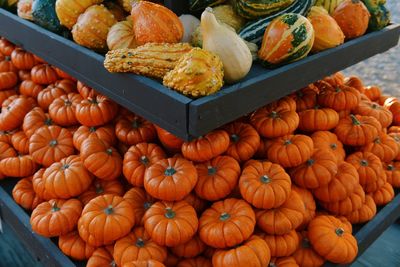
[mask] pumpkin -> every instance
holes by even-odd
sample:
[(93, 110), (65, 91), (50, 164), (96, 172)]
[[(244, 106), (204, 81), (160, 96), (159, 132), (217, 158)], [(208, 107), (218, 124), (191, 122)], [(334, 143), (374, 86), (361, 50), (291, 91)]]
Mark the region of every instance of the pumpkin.
[(0, 142), (4, 142), (10, 144), (11, 146), (11, 139), (13, 134), (17, 132), (17, 130), (9, 131), (0, 130)]
[(257, 222), (257, 226), (265, 232), (265, 233), (275, 235), (281, 235), (286, 234), (295, 229), (303, 223), (305, 211), (306, 211), (305, 206), (300, 195), (296, 192), (292, 190), (287, 200), (279, 207), (274, 209), (268, 210), (257, 210), (256, 213)]
[(18, 76), (13, 72), (0, 72), (0, 90), (5, 90), (10, 89), (16, 85), (17, 85), (18, 80)]
[(302, 131), (309, 132), (321, 131), (328, 130), (335, 128), (339, 122), (339, 117), (338, 113), (334, 110), (330, 108), (321, 108), (318, 106), (313, 107), (315, 108), (304, 110), (299, 113), (299, 124), (298, 129)]
[(97, 138), (89, 138), (84, 141), (81, 146), (80, 150), (83, 163), (86, 169), (92, 173), (100, 179), (108, 180), (112, 180), (117, 178), (121, 175), (122, 171), (122, 158), (115, 148), (111, 146), (107, 143)]
[(268, 246), (266, 242), (260, 238), (256, 236), (252, 236), (245, 242), (239, 246), (228, 250), (217, 250), (214, 254), (212, 258), (212, 265), (215, 267), (220, 267), (229, 266), (233, 267), (246, 266), (251, 266), (258, 267), (267, 266), (270, 260), (270, 254)]
[(38, 103), (41, 108), (45, 111), (48, 111), (49, 107), (54, 100), (62, 96), (67, 94), (64, 90), (54, 84), (51, 84), (44, 89), (39, 92), (37, 96)]
[(383, 128), (387, 128), (388, 127), (392, 124), (393, 116), (391, 112), (386, 108), (378, 104), (373, 102), (361, 101), (359, 105), (355, 110), (354, 108), (354, 113), (357, 114), (364, 116), (371, 116), (377, 119), (380, 123)]
[(57, 236), (64, 235), (72, 231), (76, 227), (77, 223), (82, 211), (82, 206), (81, 202), (75, 199), (63, 200), (53, 200), (55, 199), (39, 204), (33, 211), (31, 215), (30, 222), (33, 231), (43, 236), (48, 237), (52, 237)]
[(261, 237), (267, 244), (270, 250), (270, 253), (272, 257), (283, 257), (292, 255), (297, 249), (300, 241), (297, 233), (294, 229), (288, 233), (283, 235), (269, 235), (262, 233), (262, 234), (258, 236)]
[(305, 208), (305, 213), (303, 214), (304, 218), (302, 223), (297, 229), (297, 230), (306, 228), (307, 227), (309, 222), (315, 217), (316, 211), (316, 203), (312, 194), (309, 190), (294, 186), (292, 186), (292, 190), (299, 194), (304, 204)]
[(307, 18), (309, 19), (314, 29), (315, 33), (315, 38), (312, 50), (314, 52), (322, 51), (331, 48), (338, 46), (344, 43), (345, 37), (341, 29), (337, 23), (329, 14), (323, 7), (313, 6), (308, 14)]
[(360, 77), (352, 75), (354, 76), (345, 77), (344, 84), (346, 85), (354, 88), (362, 94), (364, 94), (364, 85)]
[(240, 166), (237, 161), (233, 158), (228, 156), (218, 156), (213, 159), (204, 163), (200, 163), (195, 165), (197, 171), (198, 177), (198, 181), (195, 187), (195, 191), (197, 195), (203, 199), (211, 201), (216, 201), (224, 198), (229, 195), (238, 182), (241, 170), (240, 171)]
[(32, 186), (34, 191), (37, 195), (39, 197), (42, 199), (46, 200), (50, 200), (52, 199), (52, 195), (51, 195), (46, 191), (45, 186), (45, 182), (43, 178), (43, 175), (46, 169), (47, 168), (42, 168), (35, 172), (35, 173), (32, 178)]
[(43, 126), (50, 126), (54, 124), (48, 115), (49, 114), (45, 114), (43, 110), (39, 107), (35, 107), (30, 111), (25, 116), (23, 121), (22, 128), (27, 137), (29, 137), (29, 138), (35, 133), (37, 129), (41, 128)]
[(181, 147), (184, 141), (185, 140), (183, 140), (164, 129), (154, 124), (153, 124), (156, 130), (158, 138), (164, 147), (169, 151), (173, 153), (176, 153), (181, 151)]
[(339, 215), (347, 215), (356, 210), (357, 210), (362, 207), (363, 204), (365, 200), (365, 193), (363, 189), (360, 185), (357, 185), (353, 193), (343, 200), (335, 202), (326, 203), (322, 202), (321, 205), (332, 214)]
[(51, 119), (57, 124), (65, 127), (72, 126), (78, 124), (78, 122), (75, 116), (75, 109), (77, 105), (82, 101), (81, 95), (76, 93), (70, 93), (67, 95), (62, 95), (54, 100), (49, 107), (49, 114)]
[(208, 202), (205, 200), (199, 197), (194, 193), (193, 192), (191, 193), (183, 199), (185, 201), (191, 205), (196, 211), (199, 215), (200, 214), (208, 207)]
[(116, 143), (115, 131), (113, 125), (109, 124), (110, 125), (106, 125), (99, 127), (93, 127), (81, 126), (74, 132), (73, 137), (73, 141), (74, 147), (78, 150), (80, 150), (82, 143), (87, 139), (93, 138), (97, 138), (100, 139), (108, 144), (113, 145)]
[(228, 132), (221, 130), (215, 130), (203, 136), (198, 138), (194, 140), (183, 143), (181, 148), (183, 156), (189, 160), (198, 162), (202, 162), (210, 160), (215, 157), (227, 151), (230, 142)]
[(244, 162), (250, 159), (256, 152), (260, 144), (260, 137), (256, 130), (252, 126), (248, 124), (239, 122), (235, 122), (228, 125), (224, 127), (224, 129), (230, 137), (230, 144), (226, 152), (227, 155), (232, 157), (239, 162)]
[(16, 151), (15, 150), (9, 143), (2, 141), (0, 141), (0, 160), (5, 159), (11, 157), (16, 157), (17, 155)]
[(5, 57), (0, 54), (0, 73), (3, 72), (10, 72), (19, 73), (18, 69), (16, 68), (12, 62), (10, 57)]
[(18, 131), (20, 132), (17, 132), (12, 135), (11, 142), (14, 148), (21, 154), (29, 154), (29, 139), (25, 134), (23, 131)]
[(71, 76), (67, 73), (60, 69), (61, 68), (54, 67), (55, 70), (58, 76), (63, 79), (67, 79), (72, 81), (76, 81), (76, 79)]
[(5, 158), (0, 161), (0, 173), (8, 177), (13, 177), (20, 178), (30, 176), (34, 174), (38, 167), (30, 155), (17, 155), (19, 156)]
[(12, 53), (15, 48), (15, 45), (10, 42), (4, 38), (0, 38), (0, 53), (5, 56), (11, 56)]
[(368, 23), (371, 16), (368, 10), (361, 0), (344, 0), (338, 5), (332, 14), (332, 16), (336, 21), (342, 30), (347, 40), (358, 37), (364, 35), (368, 27)]
[(342, 264), (351, 263), (356, 258), (358, 251), (357, 241), (353, 235), (347, 231), (345, 224), (333, 216), (321, 215), (313, 219), (310, 223), (308, 229), (308, 237), (315, 251), (326, 259), (332, 262)]
[(44, 201), (37, 195), (33, 189), (32, 181), (32, 177), (26, 177), (17, 182), (12, 191), (12, 194), (14, 201), (25, 209), (30, 211), (31, 210), (35, 209), (38, 205)]
[(21, 48), (17, 48), (15, 49), (14, 49), (11, 55), (11, 60), (13, 64), (17, 69), (24, 70), (31, 70), (34, 66), (38, 64), (38, 63), (35, 59), (32, 53), (26, 51)]
[(270, 105), (260, 109), (253, 113), (250, 119), (250, 122), (260, 135), (266, 138), (272, 138), (279, 137), (290, 134), (298, 127), (299, 123), (299, 117), (295, 110), (289, 110), (285, 107)]
[[(105, 195), (99, 196), (91, 200), (84, 208), (78, 222), (78, 228), (79, 234), (84, 241), (90, 245), (95, 246), (108, 245), (128, 234), (135, 223), (133, 211), (129, 202), (119, 196), (107, 194)], [(93, 227), (93, 222), (96, 222), (96, 227)]]
[(85, 205), (91, 200), (100, 195), (111, 194), (119, 196), (122, 196), (124, 192), (123, 186), (122, 185), (119, 181), (115, 180), (107, 181), (109, 180), (104, 180), (96, 179), (88, 189), (79, 196), (79, 200)]
[(54, 68), (51, 66), (47, 64), (40, 64), (42, 65), (37, 65), (32, 68), (31, 71), (31, 75), (32, 81), (38, 84), (47, 85), (51, 84), (57, 81), (58, 80), (58, 76)]
[(348, 215), (346, 215), (346, 217), (351, 224), (359, 224), (364, 223), (369, 221), (376, 215), (377, 209), (376, 205), (373, 198), (369, 195), (366, 195), (365, 200), (365, 202), (361, 208), (355, 211)]
[(150, 259), (151, 260), (147, 260), (131, 261), (126, 263), (121, 267), (164, 267), (166, 266), (162, 263), (158, 261)]
[[(266, 29), (263, 37), (262, 44), (258, 53), (258, 55), (264, 66), (271, 67), (297, 61), (307, 56), (313, 46), (315, 35), (313, 27), (309, 20), (300, 14), (288, 13), (273, 19)], [(282, 38), (276, 38), (276, 36), (288, 36), (283, 41)]]
[(47, 195), (53, 198), (57, 198), (66, 199), (80, 195), (82, 193), (88, 189), (92, 181), (92, 177), (88, 171), (84, 167), (80, 157), (75, 155), (73, 155), (62, 159), (58, 162), (53, 163), (50, 167), (47, 168), (43, 174), (44, 186)]
[(290, 256), (286, 256), (288, 257), (272, 258), (271, 259), (269, 265), (271, 267), (299, 267), (299, 266), (294, 258)]
[(122, 266), (129, 262), (133, 261), (148, 260), (156, 260), (162, 262), (166, 259), (167, 255), (167, 248), (160, 246), (151, 239), (149, 234), (145, 230), (143, 227), (135, 227), (128, 235), (116, 241), (113, 254), (115, 262), (118, 266)]
[(137, 44), (141, 45), (152, 42), (157, 43), (179, 43), (183, 36), (183, 26), (177, 15), (167, 8), (161, 5), (145, 1), (139, 1), (132, 4), (131, 16), (133, 23), (133, 31)]
[(335, 129), (335, 133), (340, 141), (345, 145), (356, 146), (362, 146), (367, 144), (373, 142), (374, 139), (378, 137), (381, 131), (382, 127), (378, 120), (372, 117), (368, 116), (352, 115), (347, 117), (340, 120), (338, 125)]
[(58, 241), (58, 245), (61, 251), (66, 255), (76, 260), (85, 260), (89, 259), (92, 255), (96, 248), (92, 246), (85, 243), (79, 235), (77, 231), (73, 231), (65, 235), (60, 236)]
[(167, 201), (179, 201), (186, 197), (196, 185), (198, 179), (198, 175), (195, 167), (191, 162), (183, 158), (169, 158), (167, 159), (162, 159), (153, 164), (145, 170), (144, 177), (144, 187), (149, 194), (155, 198)]
[(379, 101), (379, 100), (382, 95), (382, 91), (379, 86), (374, 85), (372, 86), (368, 86), (364, 88), (364, 94), (372, 101)]
[(256, 154), (255, 152), (254, 158), (259, 159), (266, 159), (267, 157), (267, 152), (269, 147), (271, 143), (271, 139), (267, 139), (261, 138), (260, 140), (260, 144), (258, 148)]
[(7, 99), (11, 96), (17, 95), (17, 93), (15, 89), (8, 89), (10, 90), (6, 90), (0, 91), (0, 105), (2, 105), (5, 100), (6, 102), (6, 98)]
[[(254, 212), (249, 204), (242, 200), (231, 198), (229, 198), (222, 201), (214, 202), (210, 208), (204, 211), (199, 220), (199, 235), (201, 240), (208, 245), (215, 248), (226, 248), (235, 246), (241, 243), (250, 237), (253, 232), (256, 221)], [(231, 235), (224, 235), (227, 231)], [(240, 224), (240, 228), (236, 226)], [(214, 237), (218, 235), (218, 239)]]
[[(342, 72), (337, 72), (333, 74), (324, 78), (323, 81), (327, 82), (329, 84), (334, 87), (338, 85), (343, 85), (344, 83), (345, 77)], [(319, 83), (314, 84), (318, 87)], [(330, 1), (332, 0), (327, 0)]]
[[(107, 8), (102, 5), (92, 5), (85, 10), (84, 13), (79, 16), (76, 23), (72, 28), (72, 32), (73, 40), (77, 43), (88, 48), (98, 51), (105, 51), (107, 48), (107, 36), (110, 29), (117, 21), (114, 16)], [(93, 25), (97, 25), (94, 28)]]
[(128, 201), (131, 205), (135, 215), (135, 221), (137, 225), (143, 225), (143, 216), (147, 210), (151, 207), (155, 201), (156, 200), (152, 197), (146, 192), (141, 188), (137, 187), (133, 187), (124, 194), (123, 198)]
[(305, 231), (298, 233), (298, 235), (300, 240), (300, 244), (297, 250), (294, 252), (293, 257), (300, 266), (317, 267), (319, 267), (323, 265), (325, 261), (318, 253), (316, 253), (311, 244), (308, 238), (308, 233)]
[(38, 97), (39, 92), (43, 90), (43, 86), (35, 83), (33, 81), (29, 80), (25, 80), (23, 81), (22, 81), (19, 87), (19, 90), (20, 94), (27, 96), (30, 96), (36, 98)]
[(338, 171), (335, 176), (328, 185), (318, 188), (313, 191), (314, 196), (319, 200), (325, 202), (335, 202), (340, 201), (346, 199), (349, 195), (353, 193), (355, 189), (359, 182), (359, 176), (356, 168), (351, 164), (346, 162), (338, 163)]
[(19, 70), (18, 72), (18, 76), (21, 81), (30, 80), (31, 80), (31, 77), (30, 70)]
[(384, 107), (388, 108), (392, 113), (393, 115), (393, 124), (396, 126), (400, 125), (400, 103), (398, 99), (394, 97), (389, 97), (385, 100), (384, 101)]
[(380, 206), (385, 205), (391, 201), (394, 197), (394, 191), (392, 186), (390, 183), (386, 183), (376, 191), (372, 193), (372, 197), (377, 206)]
[(315, 149), (313, 155), (304, 163), (296, 167), (290, 171), (291, 178), (297, 185), (302, 187), (312, 189), (327, 185), (333, 178), (336, 174), (338, 169), (337, 164), (337, 160), (333, 153), (328, 150), (320, 149)]
[(299, 112), (315, 107), (317, 104), (317, 97), (319, 89), (315, 86), (312, 84), (308, 85), (308, 86), (297, 91), (292, 95), (294, 99), (296, 102), (296, 111)]
[(75, 111), (75, 115), (80, 124), (90, 127), (95, 126), (100, 126), (105, 124), (111, 121), (117, 113), (118, 109), (118, 105), (104, 96), (99, 95), (92, 98), (88, 98), (81, 101), (76, 107)]
[(343, 147), (343, 145), (338, 139), (336, 135), (328, 131), (319, 131), (312, 134), (311, 137), (313, 141), (315, 149), (319, 149), (328, 151), (332, 152), (335, 156), (337, 160), (338, 163), (344, 160), (345, 156), (345, 151)]
[(148, 121), (143, 118), (133, 114), (130, 114), (119, 119), (116, 124), (115, 129), (116, 136), (120, 141), (125, 143), (129, 145), (135, 145), (142, 142), (149, 142), (153, 141), (156, 137), (156, 131), (152, 123)]
[(74, 149), (72, 139), (72, 134), (67, 130), (58, 126), (45, 126), (36, 130), (34, 134), (30, 137), (29, 142), (29, 152), (32, 157), (37, 163), (48, 167), (52, 164), (61, 160), (62, 159), (74, 154)]
[(72, 93), (76, 93), (77, 87), (76, 82), (72, 80), (68, 79), (61, 79), (55, 82), (55, 86), (60, 88), (64, 90), (67, 94)]
[(85, 10), (89, 7), (96, 4), (100, 4), (103, 0), (91, 0), (77, 1), (61, 0), (57, 0), (56, 2), (55, 9), (57, 16), (60, 21), (61, 24), (71, 30), (76, 23), (80, 14), (84, 13)]
[(280, 165), (265, 161), (266, 162), (250, 161), (244, 168), (239, 181), (240, 193), (245, 200), (257, 208), (268, 209), (277, 208), (283, 204), (289, 197), (291, 189), (291, 181), (289, 176)]
[(96, 91), (92, 88), (91, 88), (79, 81), (77, 83), (77, 89), (78, 91), (84, 99), (89, 98), (93, 98), (97, 95)]
[(113, 25), (110, 29), (107, 36), (107, 45), (110, 51), (111, 50), (127, 48), (135, 48), (138, 46), (136, 42), (135, 36), (133, 32), (133, 25), (132, 20), (133, 19), (129, 18), (127, 20), (121, 21)]
[(333, 109), (337, 111), (347, 110), (351, 110), (357, 107), (361, 99), (361, 94), (355, 88), (345, 85), (339, 85), (333, 86), (328, 83), (324, 81), (320, 81), (315, 84), (320, 90), (318, 97), (318, 104), (324, 107), (328, 107)]
[(198, 221), (196, 213), (193, 207), (189, 205), (186, 201), (168, 202), (160, 201), (152, 205), (145, 213), (143, 218), (144, 222), (144, 227), (146, 231), (151, 237), (151, 239), (159, 245), (162, 246), (174, 247), (187, 242), (194, 236), (198, 228)]
[(356, 168), (359, 175), (359, 182), (363, 187), (366, 193), (374, 192), (384, 185), (386, 181), (385, 175), (381, 161), (377, 156), (372, 153), (368, 152), (357, 152), (350, 155), (346, 158), (346, 161), (351, 164)]
[(361, 148), (362, 153), (363, 152), (370, 152), (377, 156), (383, 162), (390, 162), (392, 161), (398, 156), (399, 152), (399, 148), (395, 140), (390, 136), (386, 134), (383, 133), (378, 137), (371, 143)]
[[(176, 265), (172, 265), (170, 266), (183, 267), (212, 267), (212, 266), (211, 260), (208, 259), (200, 256), (200, 257), (193, 258), (180, 260)], [(166, 266), (168, 266), (167, 264)]]
[(392, 186), (396, 188), (400, 187), (400, 162), (392, 162), (390, 163), (383, 163), (383, 167), (386, 174), (387, 180), (387, 182), (391, 184)]
[(307, 136), (303, 135), (287, 135), (282, 137), (274, 139), (271, 143), (268, 149), (267, 155), (269, 160), (273, 162), (281, 165), (285, 168), (298, 166), (307, 161), (311, 156), (313, 152), (314, 148), (313, 142), (311, 138)]
[(86, 266), (89, 267), (96, 267), (111, 266), (115, 266), (115, 263), (112, 255), (114, 249), (112, 245), (111, 246), (107, 246), (96, 248), (92, 255), (88, 260)]
[(206, 247), (206, 246), (196, 234), (194, 237), (187, 242), (183, 244), (171, 248), (171, 250), (176, 256), (186, 258), (193, 258), (201, 254), (202, 254)]

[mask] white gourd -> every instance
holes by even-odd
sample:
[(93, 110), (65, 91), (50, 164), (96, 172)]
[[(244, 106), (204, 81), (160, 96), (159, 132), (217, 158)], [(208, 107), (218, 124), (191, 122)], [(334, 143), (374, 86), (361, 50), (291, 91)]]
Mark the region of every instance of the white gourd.
[(248, 74), (252, 65), (252, 55), (248, 47), (242, 39), (233, 31), (219, 23), (216, 19), (211, 8), (208, 7), (202, 14), (201, 19), (201, 27), (203, 38), (203, 48), (218, 55), (222, 62), (224, 67), (224, 78), (227, 83), (234, 83), (240, 80)]
[(184, 14), (179, 17), (184, 27), (184, 36), (183, 34), (182, 42), (191, 42), (192, 34), (195, 30), (200, 24), (200, 20), (195, 17), (192, 15), (186, 14)]

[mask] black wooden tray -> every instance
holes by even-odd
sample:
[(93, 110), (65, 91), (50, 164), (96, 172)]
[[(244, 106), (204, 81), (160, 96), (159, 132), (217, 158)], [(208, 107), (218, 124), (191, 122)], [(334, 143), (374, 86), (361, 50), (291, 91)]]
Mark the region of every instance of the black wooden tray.
[[(185, 139), (200, 136), (264, 105), (301, 88), (308, 84), (361, 61), (374, 55), (384, 52), (397, 44), (400, 33), (400, 25), (393, 24), (380, 31), (367, 34), (338, 47), (308, 57), (300, 61), (272, 70), (268, 70), (255, 63), (248, 76), (241, 82), (234, 85), (224, 87), (221, 91), (213, 95), (195, 100), (186, 97), (165, 87), (158, 81), (131, 74), (110, 74), (103, 67), (103, 56), (78, 45), (71, 41), (50, 32), (5, 10), (0, 9), (0, 35), (36, 54), (52, 64), (60, 68), (106, 95), (123, 106), (155, 123), (178, 136)], [(174, 4), (174, 9), (179, 8)]]

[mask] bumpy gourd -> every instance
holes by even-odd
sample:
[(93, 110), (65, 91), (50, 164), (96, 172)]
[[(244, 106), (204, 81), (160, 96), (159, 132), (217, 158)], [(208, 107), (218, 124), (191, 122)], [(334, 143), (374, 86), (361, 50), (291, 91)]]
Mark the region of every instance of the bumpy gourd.
[(344, 0), (316, 0), (315, 2), (315, 6), (320, 6), (327, 10), (329, 14), (332, 14), (337, 6)]
[(313, 26), (315, 33), (315, 38), (312, 50), (316, 52), (335, 47), (343, 43), (345, 38), (345, 37), (341, 29), (337, 23), (328, 13), (323, 7), (315, 6), (311, 8), (311, 9), (307, 18), (308, 18)]
[(75, 42), (81, 45), (95, 50), (102, 51), (107, 50), (107, 44), (106, 40), (109, 31), (112, 26), (117, 23), (117, 21), (114, 16), (107, 8), (102, 5), (93, 5), (87, 9), (84, 13), (80, 15), (77, 22), (73, 27), (72, 32), (73, 38)]
[(107, 45), (110, 50), (120, 49), (127, 48), (135, 48), (138, 46), (135, 40), (135, 36), (133, 32), (133, 27), (132, 20), (128, 18), (128, 20), (122, 21), (115, 24), (111, 27), (108, 33), (107, 38)]
[(201, 25), (203, 36), (203, 49), (210, 51), (219, 56), (224, 66), (224, 78), (227, 83), (233, 83), (238, 81), (247, 75), (252, 65), (252, 54), (244, 41), (237, 35), (235, 31), (229, 29), (218, 22), (213, 14), (212, 9), (208, 7), (202, 14), (201, 19)]
[(99, 4), (103, 2), (103, 0), (57, 0), (55, 8), (57, 16), (59, 19), (61, 24), (71, 30), (74, 25), (75, 25), (77, 21), (79, 16), (83, 13), (84, 13), (87, 8), (93, 5)]
[(274, 0), (235, 0), (234, 5), (236, 12), (241, 16), (248, 19), (255, 19), (264, 17), (278, 12), (284, 9), (293, 4), (295, 0), (282, 0), (278, 1)]
[(108, 52), (104, 63), (106, 69), (111, 72), (130, 72), (141, 75), (162, 79), (165, 75), (165, 74), (174, 69), (177, 64), (178, 60), (193, 48), (187, 43), (167, 44), (148, 43), (135, 49), (119, 49)]
[(19, 0), (17, 6), (17, 12), (18, 16), (24, 19), (29, 20), (33, 20), (32, 13), (32, 4), (33, 0)]
[(223, 85), (223, 77), (224, 75), (222, 63), (218, 56), (199, 48), (193, 48), (190, 52), (183, 56), (178, 62), (175, 68), (166, 75), (163, 80), (164, 85), (184, 94), (193, 97), (199, 97), (209, 95), (218, 91)]

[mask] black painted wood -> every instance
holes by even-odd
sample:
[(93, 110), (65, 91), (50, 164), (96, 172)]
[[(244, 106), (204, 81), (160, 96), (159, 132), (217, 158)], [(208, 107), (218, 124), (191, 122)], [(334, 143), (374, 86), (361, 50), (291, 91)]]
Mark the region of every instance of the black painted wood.
[(189, 7), (188, 0), (164, 0), (164, 5), (173, 11), (179, 16), (182, 14), (187, 14), (189, 11)]

